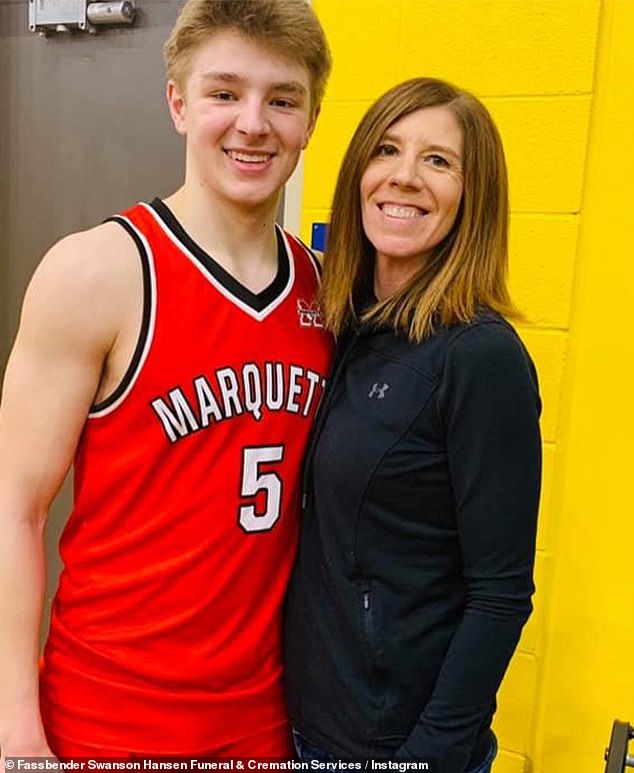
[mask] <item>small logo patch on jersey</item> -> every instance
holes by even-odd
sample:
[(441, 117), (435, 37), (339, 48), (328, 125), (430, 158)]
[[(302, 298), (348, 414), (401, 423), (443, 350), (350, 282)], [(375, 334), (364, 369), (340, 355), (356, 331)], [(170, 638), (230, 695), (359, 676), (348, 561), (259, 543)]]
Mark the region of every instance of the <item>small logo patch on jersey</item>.
[(301, 299), (297, 299), (297, 310), (300, 326), (305, 327), (309, 327), (324, 328), (324, 321), (322, 312), (317, 302), (309, 303), (308, 301)]
[(374, 383), (367, 397), (371, 399), (375, 397), (378, 399), (384, 399), (386, 391), (389, 389), (389, 384), (385, 383), (382, 384)]

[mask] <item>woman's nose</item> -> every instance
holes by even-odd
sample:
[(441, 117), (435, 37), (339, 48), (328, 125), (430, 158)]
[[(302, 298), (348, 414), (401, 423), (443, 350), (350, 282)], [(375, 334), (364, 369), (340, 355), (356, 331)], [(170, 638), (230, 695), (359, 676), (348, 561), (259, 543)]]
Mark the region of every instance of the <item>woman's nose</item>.
[(403, 155), (396, 160), (390, 176), (390, 183), (394, 185), (418, 189), (425, 185), (419, 160), (416, 158)]

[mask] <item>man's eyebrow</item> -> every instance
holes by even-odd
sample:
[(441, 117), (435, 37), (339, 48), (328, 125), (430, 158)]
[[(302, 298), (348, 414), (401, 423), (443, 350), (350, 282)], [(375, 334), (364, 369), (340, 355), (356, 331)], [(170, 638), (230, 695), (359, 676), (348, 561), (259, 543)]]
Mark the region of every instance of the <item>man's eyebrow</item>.
[(307, 89), (304, 84), (298, 81), (290, 81), (277, 83), (272, 84), (271, 90), (276, 91), (281, 91), (289, 93), (303, 94), (307, 94)]
[[(226, 83), (233, 83), (240, 82), (244, 80), (238, 73), (221, 71), (209, 71), (201, 75), (201, 79), (205, 81), (218, 81)], [(271, 84), (270, 90), (277, 92), (292, 93), (302, 95), (306, 94), (308, 90), (305, 85), (298, 81), (293, 80), (275, 83)]]
[(226, 82), (235, 82), (241, 80), (240, 76), (236, 73), (228, 72), (217, 72), (211, 71), (202, 74), (201, 77), (202, 80), (216, 80)]

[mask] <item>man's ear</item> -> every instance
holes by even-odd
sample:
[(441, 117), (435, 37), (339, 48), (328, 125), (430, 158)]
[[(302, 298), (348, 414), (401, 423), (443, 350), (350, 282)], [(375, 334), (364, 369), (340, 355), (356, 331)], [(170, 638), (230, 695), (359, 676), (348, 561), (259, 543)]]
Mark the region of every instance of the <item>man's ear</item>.
[(186, 103), (179, 87), (173, 80), (169, 80), (166, 89), (166, 96), (171, 117), (177, 132), (182, 135), (186, 135)]
[(308, 144), (316, 125), (317, 119), (319, 115), (321, 109), (321, 105), (317, 105), (312, 112), (312, 116), (305, 133), (305, 140), (302, 149), (305, 149)]

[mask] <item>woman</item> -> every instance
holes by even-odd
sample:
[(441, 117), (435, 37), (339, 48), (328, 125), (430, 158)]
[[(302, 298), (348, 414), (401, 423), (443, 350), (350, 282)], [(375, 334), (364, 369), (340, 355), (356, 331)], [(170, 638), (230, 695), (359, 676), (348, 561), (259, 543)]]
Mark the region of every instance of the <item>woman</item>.
[(539, 398), (535, 368), (506, 317), (516, 316), (506, 288), (508, 198), (506, 169), (500, 137), (486, 108), (471, 95), (439, 80), (420, 78), (397, 85), (371, 106), (353, 137), (339, 174), (325, 259), (323, 298), (326, 323), (339, 339), (338, 361), (318, 418), (307, 462), (303, 532), (289, 596), (286, 632), (288, 702), (300, 756), (305, 759), (376, 758), (435, 761), (438, 773), (486, 773), (496, 753), (496, 740), (490, 729), (496, 693), (530, 610), (540, 475)]

